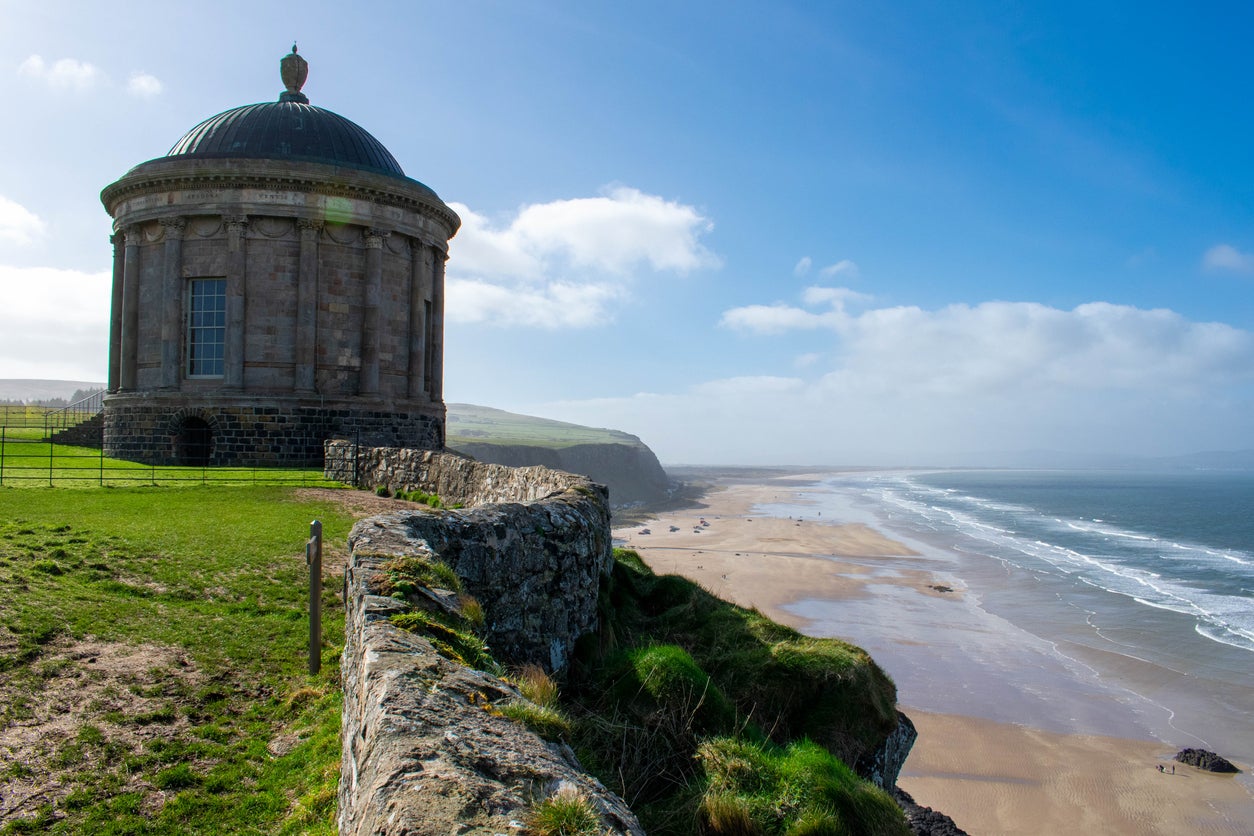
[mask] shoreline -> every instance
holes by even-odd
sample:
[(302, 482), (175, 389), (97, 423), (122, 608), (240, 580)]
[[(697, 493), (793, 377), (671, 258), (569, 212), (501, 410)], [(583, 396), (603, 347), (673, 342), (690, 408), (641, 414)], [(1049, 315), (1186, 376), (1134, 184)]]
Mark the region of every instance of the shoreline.
[[(614, 529), (615, 537), (638, 552), (655, 571), (686, 576), (722, 598), (760, 610), (784, 624), (817, 635), (836, 635), (863, 646), (898, 682), (900, 703), (921, 732), (898, 782), (920, 804), (940, 809), (970, 833), (1100, 832), (1105, 833), (1250, 833), (1246, 822), (1254, 820), (1254, 797), (1242, 781), (1178, 766), (1176, 776), (1156, 772), (1179, 747), (1155, 739), (1115, 688), (1060, 660), (1057, 648), (980, 609), (978, 593), (952, 564), (932, 559), (864, 523), (824, 520), (809, 511), (781, 517), (766, 514), (806, 508), (799, 494), (827, 473), (755, 472), (743, 478), (719, 472), (696, 506), (657, 513), (642, 524)], [(858, 636), (839, 629), (856, 623)], [(841, 617), (824, 624), (834, 611)]]

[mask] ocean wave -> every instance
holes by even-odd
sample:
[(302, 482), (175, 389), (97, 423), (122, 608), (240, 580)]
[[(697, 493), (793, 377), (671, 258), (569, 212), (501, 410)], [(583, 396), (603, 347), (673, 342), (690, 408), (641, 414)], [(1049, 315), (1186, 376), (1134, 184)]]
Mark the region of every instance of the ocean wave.
[[(984, 554), (1033, 572), (1052, 571), (1094, 588), (1129, 598), (1146, 606), (1172, 611), (1193, 618), (1198, 635), (1254, 652), (1254, 608), (1248, 598), (1228, 593), (1246, 589), (1254, 576), (1254, 556), (1245, 551), (1217, 548), (1117, 526), (1098, 518), (1088, 519), (1051, 515), (1025, 504), (995, 500), (950, 488), (939, 488), (918, 482), (908, 475), (879, 480), (875, 492), (884, 504), (901, 512), (895, 521), (947, 536), (962, 552)], [(959, 546), (963, 538), (980, 545), (969, 548)]]

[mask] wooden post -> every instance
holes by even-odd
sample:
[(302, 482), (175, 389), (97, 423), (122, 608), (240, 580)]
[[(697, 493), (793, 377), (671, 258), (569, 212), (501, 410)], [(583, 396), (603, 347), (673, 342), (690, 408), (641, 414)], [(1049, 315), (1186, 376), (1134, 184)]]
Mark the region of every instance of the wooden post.
[(309, 661), (308, 666), (310, 676), (319, 674), (321, 662), (321, 605), (322, 523), (315, 519), (310, 525), (310, 538), (307, 543), (306, 557), (309, 568)]

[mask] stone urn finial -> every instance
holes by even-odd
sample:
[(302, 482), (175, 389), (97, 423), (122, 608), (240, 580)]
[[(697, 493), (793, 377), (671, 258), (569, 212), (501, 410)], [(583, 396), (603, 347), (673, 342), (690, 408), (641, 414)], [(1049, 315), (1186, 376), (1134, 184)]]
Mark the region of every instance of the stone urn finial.
[(308, 105), (308, 98), (300, 91), (308, 76), (308, 62), (297, 53), (297, 46), (294, 42), (292, 51), (281, 59), (280, 64), (281, 79), (285, 87), (285, 91), (279, 97), (279, 102), (294, 102)]

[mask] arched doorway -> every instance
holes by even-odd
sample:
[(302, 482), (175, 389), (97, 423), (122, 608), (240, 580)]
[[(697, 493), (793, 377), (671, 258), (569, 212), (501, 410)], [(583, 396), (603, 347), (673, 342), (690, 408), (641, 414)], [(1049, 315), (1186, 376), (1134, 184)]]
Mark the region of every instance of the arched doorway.
[(197, 417), (186, 417), (178, 424), (175, 440), (175, 457), (177, 465), (204, 466), (210, 463), (213, 445), (213, 436), (212, 429), (206, 421)]

